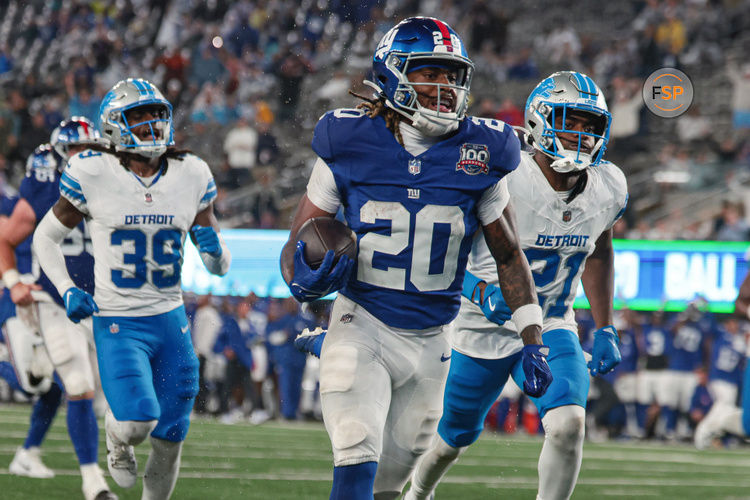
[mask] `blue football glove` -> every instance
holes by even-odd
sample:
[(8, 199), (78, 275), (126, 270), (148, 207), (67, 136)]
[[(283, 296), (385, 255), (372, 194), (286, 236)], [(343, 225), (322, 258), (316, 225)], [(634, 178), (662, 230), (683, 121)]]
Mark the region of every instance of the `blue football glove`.
[(207, 253), (215, 257), (221, 256), (222, 250), (218, 235), (214, 228), (210, 226), (205, 227), (199, 225), (195, 225), (191, 228), (191, 232), (194, 238), (199, 251)]
[(327, 252), (318, 270), (312, 270), (304, 259), (305, 242), (298, 240), (294, 257), (294, 274), (289, 288), (294, 297), (301, 302), (311, 301), (325, 296), (339, 289), (346, 283), (353, 268), (354, 261), (345, 255), (341, 256), (335, 267), (333, 266), (334, 254), (333, 249)]
[(549, 353), (549, 347), (545, 345), (539, 345), (532, 344), (523, 346), (522, 355), (522, 367), (524, 372), (525, 378), (523, 385), (523, 389), (526, 394), (532, 397), (538, 398), (545, 394), (546, 390), (553, 381), (553, 377), (549, 366), (546, 359)]
[(501, 325), (511, 318), (512, 312), (503, 297), (500, 288), (494, 285), (487, 283), (482, 298), (482, 292), (476, 287), (484, 281), (467, 271), (464, 278), (462, 295), (470, 300), (481, 308), (486, 318), (491, 321)]
[(306, 328), (295, 338), (294, 345), (299, 351), (310, 354), (318, 358), (320, 358), (321, 351), (323, 342), (325, 338), (327, 331), (318, 326), (313, 332)]
[(592, 352), (592, 359), (587, 365), (592, 376), (606, 374), (619, 364), (621, 360), (621, 355), (618, 347), (619, 341), (618, 335), (614, 326), (610, 325), (599, 329), (594, 332), (594, 340)]
[(79, 288), (75, 287), (70, 287), (63, 296), (66, 309), (66, 313), (70, 320), (78, 324), (82, 319), (86, 318), (99, 311), (99, 309), (93, 298), (90, 294)]

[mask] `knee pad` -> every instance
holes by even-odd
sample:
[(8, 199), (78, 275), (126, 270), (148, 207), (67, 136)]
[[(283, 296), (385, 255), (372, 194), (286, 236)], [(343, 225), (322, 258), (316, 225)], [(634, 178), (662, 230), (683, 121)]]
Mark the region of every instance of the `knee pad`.
[(331, 440), (334, 450), (339, 453), (345, 453), (353, 451), (357, 446), (365, 441), (367, 437), (367, 428), (365, 423), (349, 418), (339, 420), (334, 427), (334, 431), (331, 436)]
[(157, 422), (155, 419), (150, 421), (117, 421), (117, 429), (116, 434), (123, 442), (129, 445), (137, 445), (144, 441), (156, 426)]
[(585, 409), (576, 405), (568, 405), (549, 410), (542, 421), (545, 432), (545, 438), (556, 445), (565, 449), (573, 449), (583, 442), (585, 429)]
[(82, 362), (76, 357), (71, 357), (68, 361), (62, 364), (56, 365), (56, 369), (59, 376), (63, 383), (65, 390), (69, 397), (73, 397), (80, 396), (89, 392), (93, 392), (95, 387), (93, 374), (89, 362)]

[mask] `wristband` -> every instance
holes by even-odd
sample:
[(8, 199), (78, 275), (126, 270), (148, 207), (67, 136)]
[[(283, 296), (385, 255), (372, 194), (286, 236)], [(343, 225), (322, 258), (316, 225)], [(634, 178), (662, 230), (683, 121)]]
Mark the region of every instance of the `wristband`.
[(3, 272), (2, 277), (4, 284), (9, 290), (13, 288), (16, 284), (20, 282), (20, 274), (16, 268), (10, 268)]
[(532, 325), (536, 325), (542, 328), (543, 324), (543, 319), (542, 310), (540, 306), (536, 304), (525, 304), (512, 312), (511, 321), (514, 323), (519, 334), (527, 327)]

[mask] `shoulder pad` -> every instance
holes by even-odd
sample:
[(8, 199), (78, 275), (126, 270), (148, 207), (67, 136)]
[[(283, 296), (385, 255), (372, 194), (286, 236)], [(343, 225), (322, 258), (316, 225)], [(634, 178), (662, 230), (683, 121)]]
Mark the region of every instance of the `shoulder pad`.
[(321, 158), (327, 162), (333, 161), (335, 157), (340, 145), (348, 143), (349, 138), (355, 134), (355, 130), (359, 128), (364, 120), (371, 121), (364, 110), (351, 108), (340, 108), (326, 113), (320, 118), (314, 130), (312, 142), (312, 148)]

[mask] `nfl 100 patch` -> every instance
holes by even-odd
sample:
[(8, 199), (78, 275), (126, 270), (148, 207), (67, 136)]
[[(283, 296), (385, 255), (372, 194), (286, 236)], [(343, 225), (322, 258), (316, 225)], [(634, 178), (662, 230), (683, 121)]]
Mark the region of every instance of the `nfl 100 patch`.
[(489, 165), (490, 154), (487, 146), (483, 144), (474, 144), (466, 143), (461, 146), (460, 154), (460, 158), (456, 166), (457, 171), (461, 170), (470, 175), (487, 174), (489, 170)]

